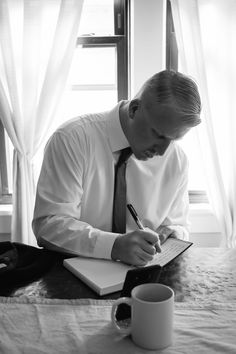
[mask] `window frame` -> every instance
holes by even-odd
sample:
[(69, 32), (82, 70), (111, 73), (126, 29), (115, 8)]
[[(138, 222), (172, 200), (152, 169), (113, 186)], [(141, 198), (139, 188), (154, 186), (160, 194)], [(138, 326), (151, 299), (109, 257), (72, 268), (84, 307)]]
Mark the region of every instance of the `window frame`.
[[(167, 0), (166, 7), (166, 68), (167, 70), (171, 70), (178, 71), (178, 49), (174, 25), (170, 0)], [(202, 190), (189, 190), (188, 195), (189, 193), (189, 200), (191, 204), (205, 203), (209, 203), (207, 196), (206, 191)]]
[[(77, 39), (76, 45), (82, 45), (82, 47), (98, 48), (99, 47), (116, 47), (117, 51), (117, 101), (128, 99), (129, 92), (129, 88), (128, 53), (129, 33), (128, 29), (129, 11), (129, 0), (114, 0), (114, 36), (106, 36), (86, 35), (78, 36)], [(80, 86), (73, 85), (71, 89), (80, 90)], [(93, 87), (91, 84), (91, 90)]]

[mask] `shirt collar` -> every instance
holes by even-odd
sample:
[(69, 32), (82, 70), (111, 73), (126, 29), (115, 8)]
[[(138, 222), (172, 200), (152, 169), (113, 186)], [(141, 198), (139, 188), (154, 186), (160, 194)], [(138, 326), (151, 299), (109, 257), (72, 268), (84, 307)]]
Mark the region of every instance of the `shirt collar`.
[(107, 129), (109, 142), (112, 152), (115, 152), (123, 149), (129, 146), (131, 146), (130, 145), (125, 135), (121, 126), (120, 121), (119, 113), (120, 105), (125, 101), (120, 101), (110, 112), (108, 121), (107, 122)]

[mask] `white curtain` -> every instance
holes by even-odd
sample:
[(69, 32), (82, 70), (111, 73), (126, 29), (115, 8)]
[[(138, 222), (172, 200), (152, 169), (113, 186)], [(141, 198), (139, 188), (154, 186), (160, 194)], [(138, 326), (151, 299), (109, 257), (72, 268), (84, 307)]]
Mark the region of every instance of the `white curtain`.
[(83, 0), (0, 0), (0, 115), (4, 126), (14, 146), (13, 177), (13, 205), (12, 228), (12, 241), (21, 242), (32, 245), (37, 245), (31, 227), (35, 196), (35, 185), (33, 169), (33, 159), (40, 147), (44, 143), (51, 125), (55, 117), (58, 104), (64, 89), (76, 42), (82, 8)]
[(202, 124), (196, 129), (206, 174), (209, 200), (217, 216), (222, 229), (223, 239), (222, 246), (231, 247), (236, 247), (236, 0), (171, 0), (174, 23), (182, 68), (184, 72), (192, 76), (197, 82), (200, 88), (203, 105)]

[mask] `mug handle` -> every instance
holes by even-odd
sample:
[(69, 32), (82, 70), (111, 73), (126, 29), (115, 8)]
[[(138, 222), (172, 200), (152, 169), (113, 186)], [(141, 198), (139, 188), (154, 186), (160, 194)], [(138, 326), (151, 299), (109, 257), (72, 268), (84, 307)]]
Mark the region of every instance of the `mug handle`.
[(124, 303), (130, 306), (132, 305), (132, 299), (128, 297), (121, 297), (114, 302), (112, 306), (111, 315), (112, 322), (114, 326), (118, 332), (125, 335), (129, 335), (131, 332), (131, 325), (123, 327), (118, 325), (118, 321), (116, 319), (116, 312), (118, 305)]

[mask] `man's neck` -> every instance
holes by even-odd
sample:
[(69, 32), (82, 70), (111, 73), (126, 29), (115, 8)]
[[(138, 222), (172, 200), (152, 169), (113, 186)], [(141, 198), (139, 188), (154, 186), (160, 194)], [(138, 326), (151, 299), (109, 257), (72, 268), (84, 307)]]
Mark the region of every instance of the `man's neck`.
[(119, 117), (121, 126), (124, 133), (128, 141), (129, 141), (128, 132), (129, 114), (129, 102), (131, 102), (127, 100), (122, 102), (119, 108)]

